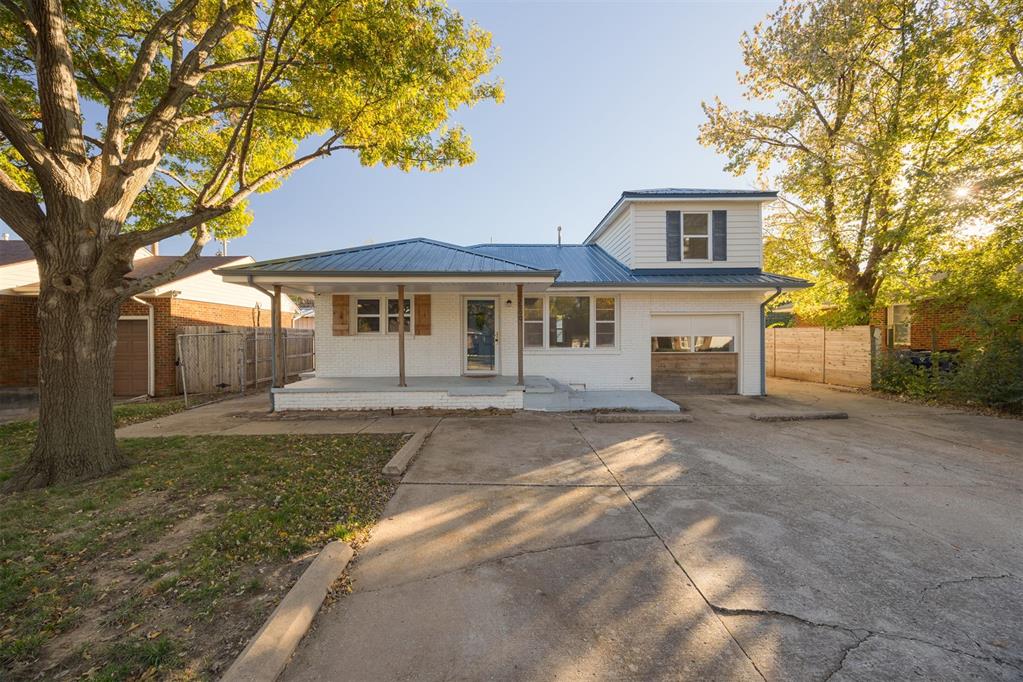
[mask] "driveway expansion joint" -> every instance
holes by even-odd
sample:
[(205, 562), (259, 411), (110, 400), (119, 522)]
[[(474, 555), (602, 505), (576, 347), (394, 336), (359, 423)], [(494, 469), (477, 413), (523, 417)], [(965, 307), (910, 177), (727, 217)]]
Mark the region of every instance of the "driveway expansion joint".
[(660, 542), (672, 560), (717, 619), (719, 623), (735, 645), (743, 654), (760, 677), (766, 682), (767, 678), (750, 654), (727, 625), (715, 611), (713, 605), (669, 546), (666, 541), (657, 531), (615, 473), (611, 469), (595, 447), (579, 428), (575, 421), (571, 422), (572, 427), (591, 450), (617, 484), (619, 488), (626, 496), (633, 507)]

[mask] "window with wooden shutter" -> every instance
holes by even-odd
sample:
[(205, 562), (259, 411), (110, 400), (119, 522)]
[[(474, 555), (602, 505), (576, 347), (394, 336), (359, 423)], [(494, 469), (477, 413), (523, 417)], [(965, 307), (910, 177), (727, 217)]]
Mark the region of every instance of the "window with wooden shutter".
[(412, 298), (415, 311), (414, 324), (414, 334), (425, 336), (431, 334), (431, 296), (427, 294), (416, 295)]
[(332, 295), (332, 332), (333, 336), (345, 336), (350, 335), (351, 331), (350, 326), (350, 297), (347, 295)]

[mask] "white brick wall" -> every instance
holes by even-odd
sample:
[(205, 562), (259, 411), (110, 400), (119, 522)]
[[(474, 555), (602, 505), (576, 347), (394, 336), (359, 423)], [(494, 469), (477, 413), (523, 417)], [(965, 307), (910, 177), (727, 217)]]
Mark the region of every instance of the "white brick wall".
[[(590, 390), (650, 390), (650, 358), (651, 312), (692, 313), (727, 313), (739, 315), (741, 332), (738, 344), (741, 357), (739, 383), (740, 394), (755, 395), (760, 393), (759, 310), (763, 292), (619, 292), (619, 347), (615, 349), (568, 349), (525, 352), (524, 370), (527, 375), (543, 375), (564, 383), (583, 384)], [(317, 376), (397, 376), (397, 340), (395, 335), (331, 336), (331, 295), (316, 295)], [(433, 315), (431, 336), (406, 338), (406, 366), (408, 376), (457, 376), (461, 374), (464, 343), (461, 308), (463, 298), (457, 293), (434, 293), (432, 297)], [(513, 297), (506, 293), (499, 298), (499, 364), (501, 375), (517, 375), (516, 313), (504, 303)]]
[(431, 408), (436, 409), (523, 409), (523, 392), (518, 390), (513, 390), (501, 395), (453, 396), (444, 391), (342, 392), (283, 392), (275, 394), (275, 411), (298, 410), (344, 410), (409, 409)]

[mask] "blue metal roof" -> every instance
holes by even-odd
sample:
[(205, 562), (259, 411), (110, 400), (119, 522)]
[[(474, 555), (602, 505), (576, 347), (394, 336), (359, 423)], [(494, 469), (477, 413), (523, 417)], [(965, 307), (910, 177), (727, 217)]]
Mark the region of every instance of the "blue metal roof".
[(411, 239), (258, 262), (221, 270), (226, 274), (281, 275), (291, 276), (310, 275), (382, 275), (395, 274), (482, 275), (498, 273), (516, 273), (534, 275), (557, 275), (556, 269), (549, 271), (499, 256), (477, 252), (459, 246), (422, 238)]
[(684, 198), (688, 199), (717, 198), (730, 198), (771, 199), (777, 197), (777, 191), (763, 190), (717, 189), (683, 188), (653, 188), (655, 189), (627, 190), (622, 193), (622, 198)]
[(541, 269), (561, 271), (553, 286), (695, 287), (770, 288), (776, 287), (799, 288), (810, 286), (806, 280), (763, 272), (756, 268), (724, 268), (631, 270), (600, 247), (592, 244), (569, 245), (482, 244), (468, 247), (473, 251), (528, 264)]
[(724, 268), (631, 270), (597, 245), (509, 244), (487, 244), (465, 247), (420, 238), (258, 262), (218, 269), (218, 273), (239, 275), (279, 275), (283, 277), (365, 275), (374, 276), (429, 275), (485, 275), (492, 274), (548, 276), (554, 278), (554, 286), (660, 287), (800, 288), (810, 285), (803, 280), (763, 272), (755, 268)]

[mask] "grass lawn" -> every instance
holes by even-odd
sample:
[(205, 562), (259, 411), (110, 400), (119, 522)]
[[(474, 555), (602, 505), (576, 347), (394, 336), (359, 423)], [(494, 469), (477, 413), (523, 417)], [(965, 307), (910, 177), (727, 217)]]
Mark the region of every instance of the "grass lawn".
[[(98, 481), (0, 497), (0, 679), (56, 678), (127, 679), (208, 679), (222, 673), (309, 562), (312, 553), (332, 538), (361, 543), (397, 485), (381, 475), (381, 468), (404, 439), (397, 435), (347, 435), (341, 436), (211, 436), (126, 439), (119, 442), (133, 463), (128, 469)], [(5, 479), (31, 448), (35, 423), (21, 422), (0, 426), (0, 480)], [(118, 425), (150, 418), (160, 402), (118, 405)]]

